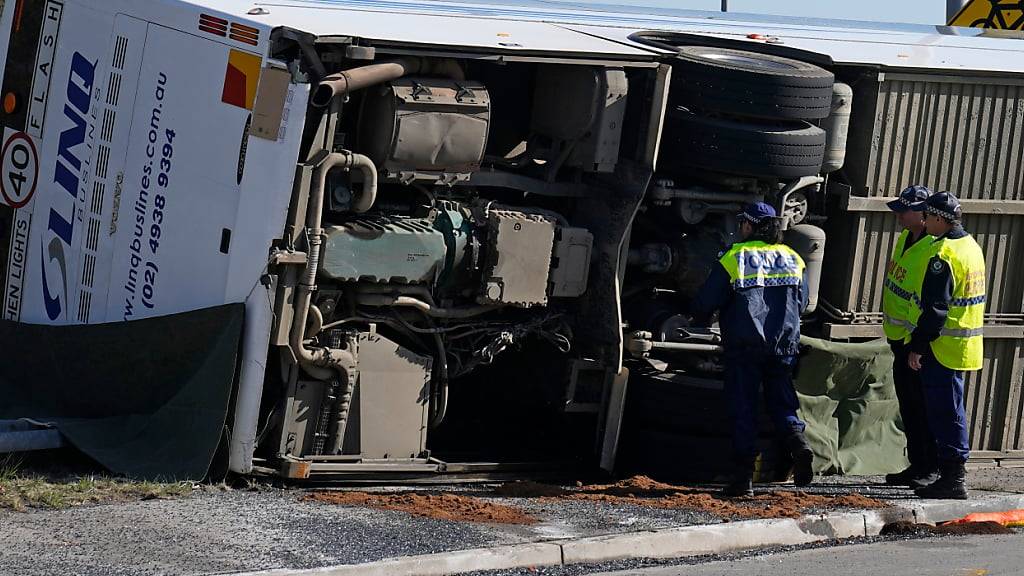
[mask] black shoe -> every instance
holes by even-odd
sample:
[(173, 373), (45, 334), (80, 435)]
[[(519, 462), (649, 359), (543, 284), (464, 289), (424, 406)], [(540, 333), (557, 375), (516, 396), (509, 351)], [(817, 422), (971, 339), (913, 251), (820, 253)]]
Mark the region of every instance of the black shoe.
[(890, 473), (885, 476), (885, 484), (892, 486), (909, 486), (910, 481), (914, 478), (915, 474), (913, 466), (911, 466), (898, 473)]
[(914, 474), (909, 480), (907, 484), (911, 489), (919, 489), (931, 485), (939, 479), (940, 475), (936, 469), (928, 472), (919, 472)]
[(920, 498), (931, 499), (949, 499), (966, 500), (968, 495), (965, 484), (965, 467), (963, 462), (954, 462), (940, 464), (940, 476), (936, 481), (927, 486), (915, 490), (915, 494)]
[(799, 487), (807, 486), (811, 484), (814, 478), (813, 465), (813, 453), (803, 434), (793, 435), (789, 440), (790, 451), (793, 462), (793, 468), (794, 484)]
[(756, 457), (745, 457), (736, 461), (734, 465), (734, 470), (728, 485), (720, 492), (721, 496), (729, 498), (746, 497), (753, 496), (753, 489), (752, 484), (755, 465)]
[(754, 495), (751, 478), (748, 476), (744, 478), (734, 477), (721, 492), (721, 496), (728, 498), (749, 497)]
[(925, 472), (920, 471), (913, 466), (911, 466), (901, 472), (888, 474), (885, 477), (885, 484), (891, 486), (905, 486), (914, 489), (920, 488), (929, 485), (937, 480), (939, 476), (938, 471), (933, 468)]

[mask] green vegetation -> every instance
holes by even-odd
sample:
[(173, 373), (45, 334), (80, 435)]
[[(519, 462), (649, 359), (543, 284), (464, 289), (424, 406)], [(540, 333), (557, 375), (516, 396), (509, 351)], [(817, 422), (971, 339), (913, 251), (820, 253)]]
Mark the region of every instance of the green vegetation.
[(140, 482), (97, 475), (50, 478), (40, 475), (19, 473), (20, 461), (9, 456), (0, 460), (0, 510), (26, 511), (31, 508), (63, 509), (84, 504), (172, 498), (189, 495), (193, 490), (193, 483), (179, 483)]

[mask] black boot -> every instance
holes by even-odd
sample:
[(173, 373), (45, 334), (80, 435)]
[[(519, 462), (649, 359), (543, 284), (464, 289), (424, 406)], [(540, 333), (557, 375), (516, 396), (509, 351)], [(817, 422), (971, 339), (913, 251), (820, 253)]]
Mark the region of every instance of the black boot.
[(939, 476), (938, 471), (933, 468), (927, 470), (926, 471), (912, 465), (901, 472), (888, 474), (885, 477), (885, 484), (891, 486), (907, 486), (914, 489), (920, 488), (929, 485), (937, 480)]
[(912, 489), (919, 489), (931, 485), (939, 479), (940, 475), (937, 469), (933, 469), (929, 471), (915, 471), (907, 484)]
[(752, 458), (745, 458), (736, 462), (733, 474), (727, 486), (722, 490), (721, 495), (729, 498), (753, 496), (753, 488), (752, 484), (754, 468), (756, 457)]
[(929, 485), (915, 490), (915, 494), (920, 498), (933, 499), (954, 499), (963, 500), (967, 499), (967, 492), (965, 484), (965, 464), (961, 462), (945, 462), (940, 464), (940, 475), (938, 479)]
[(814, 476), (813, 467), (813, 453), (803, 433), (796, 433), (788, 439), (788, 444), (793, 463), (793, 468), (794, 484), (801, 487), (809, 485), (813, 480)]
[(892, 486), (908, 486), (911, 479), (912, 479), (915, 472), (913, 464), (900, 472), (894, 473), (886, 474), (885, 479), (885, 484)]

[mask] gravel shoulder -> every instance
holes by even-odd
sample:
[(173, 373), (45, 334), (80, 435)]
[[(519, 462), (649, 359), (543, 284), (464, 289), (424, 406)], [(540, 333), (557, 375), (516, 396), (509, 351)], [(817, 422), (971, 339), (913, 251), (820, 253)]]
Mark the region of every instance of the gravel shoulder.
[(5, 573), (117, 576), (159, 574), (200, 575), (283, 568), (310, 568), (341, 564), (354, 564), (396, 557), (553, 539), (558, 539), (713, 522), (720, 520), (686, 510), (655, 510), (637, 506), (609, 506), (585, 502), (559, 502), (512, 498), (493, 499), (536, 515), (542, 521), (531, 525), (504, 525), (457, 522), (415, 517), (402, 512), (302, 501), (304, 491), (262, 487), (259, 491), (240, 490), (234, 491), (202, 490), (180, 499), (87, 505), (64, 510), (0, 511), (0, 565)]

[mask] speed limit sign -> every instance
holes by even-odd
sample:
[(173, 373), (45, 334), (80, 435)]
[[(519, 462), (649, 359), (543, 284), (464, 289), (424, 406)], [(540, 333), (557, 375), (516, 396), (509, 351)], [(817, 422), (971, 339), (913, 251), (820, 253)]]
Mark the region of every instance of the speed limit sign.
[(30, 136), (23, 132), (16, 132), (9, 136), (4, 143), (2, 150), (2, 173), (0, 173), (0, 192), (4, 203), (15, 208), (19, 208), (25, 205), (31, 200), (36, 188), (39, 169), (37, 150)]

